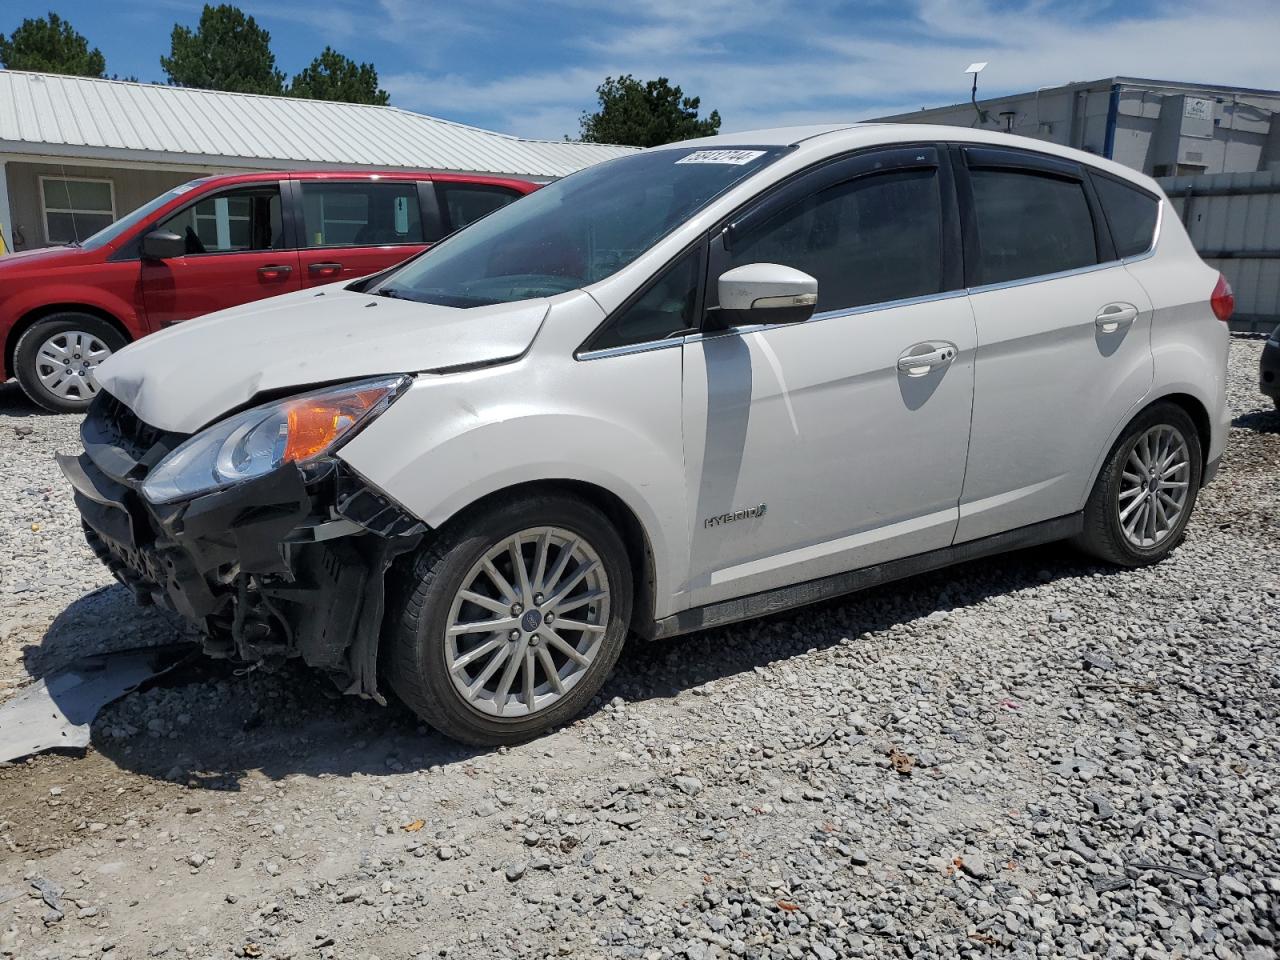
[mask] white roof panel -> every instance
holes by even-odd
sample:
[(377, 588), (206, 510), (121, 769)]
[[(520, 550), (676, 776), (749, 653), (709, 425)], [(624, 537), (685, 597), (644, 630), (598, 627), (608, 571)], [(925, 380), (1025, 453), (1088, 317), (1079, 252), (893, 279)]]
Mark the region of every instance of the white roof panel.
[(234, 93), (16, 71), (0, 70), (0, 152), (127, 159), (129, 154), (146, 154), (131, 159), (194, 163), (271, 166), (328, 165), (456, 171), (555, 178), (632, 151), (630, 147), (523, 139), (395, 108)]

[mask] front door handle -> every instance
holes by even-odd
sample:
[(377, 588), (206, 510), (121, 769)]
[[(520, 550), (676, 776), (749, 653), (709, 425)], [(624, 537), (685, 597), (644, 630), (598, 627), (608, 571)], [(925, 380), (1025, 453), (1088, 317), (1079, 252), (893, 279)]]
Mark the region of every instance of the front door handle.
[(318, 262), (309, 264), (308, 271), (310, 275), (318, 277), (332, 277), (340, 275), (342, 271), (342, 264), (337, 262)]
[(908, 377), (922, 377), (939, 368), (950, 364), (957, 354), (958, 348), (953, 344), (946, 342), (928, 342), (911, 347), (897, 360), (897, 370)]
[(258, 273), (261, 279), (270, 281), (284, 278), (289, 276), (292, 271), (292, 267), (288, 265), (265, 265), (258, 268)]
[(1108, 334), (1113, 333), (1133, 323), (1138, 315), (1137, 307), (1128, 303), (1117, 302), (1108, 304), (1101, 308), (1095, 318), (1095, 325), (1101, 333)]

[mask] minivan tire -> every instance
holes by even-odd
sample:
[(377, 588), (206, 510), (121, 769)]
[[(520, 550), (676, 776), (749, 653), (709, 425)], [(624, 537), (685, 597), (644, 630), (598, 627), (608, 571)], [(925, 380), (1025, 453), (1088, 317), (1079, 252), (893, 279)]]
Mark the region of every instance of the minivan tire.
[(14, 374), (27, 397), (44, 409), (56, 413), (79, 413), (86, 410), (92, 398), (87, 392), (80, 400), (54, 394), (42, 381), (38, 368), (40, 347), (51, 338), (64, 333), (83, 333), (100, 342), (112, 354), (124, 347), (128, 341), (113, 325), (100, 317), (80, 312), (66, 311), (48, 315), (25, 330), (17, 342), (14, 353)]
[[(1166, 401), (1156, 403), (1139, 413), (1123, 432), (1111, 449), (1095, 482), (1084, 511), (1083, 530), (1074, 541), (1079, 548), (1100, 559), (1125, 567), (1141, 567), (1159, 562), (1181, 543), (1199, 491), (1203, 472), (1203, 456), (1199, 432), (1188, 413), (1176, 403)], [(1121, 503), (1122, 483), (1130, 489), (1134, 486), (1134, 455), (1141, 459), (1140, 443), (1154, 432), (1156, 436), (1178, 437), (1185, 446), (1186, 469), (1179, 476), (1185, 475), (1186, 495), (1176, 520), (1155, 543), (1147, 545), (1136, 544), (1125, 531), (1121, 516), (1125, 504)]]
[[(522, 496), (482, 509), (442, 528), (437, 538), (418, 553), (391, 600), (402, 608), (398, 624), (387, 639), (385, 676), (391, 687), (409, 708), (439, 732), (470, 745), (492, 746), (520, 743), (578, 716), (603, 685), (621, 653), (629, 629), (633, 589), (627, 551), (615, 528), (601, 511), (585, 501), (555, 492)], [(451, 658), (457, 654), (447, 632), (461, 591), (473, 587), (477, 566), (504, 542), (522, 532), (537, 530), (563, 532), (580, 539), (598, 560), (607, 586), (607, 622), (590, 661), (558, 699), (521, 717), (486, 714), (467, 700), (450, 671)], [(510, 631), (509, 663), (537, 633), (514, 638), (525, 626), (523, 621)], [(490, 633), (484, 643), (494, 643), (509, 631), (505, 628)], [(538, 672), (549, 683), (544, 666)], [(553, 650), (544, 638), (547, 656)], [(504, 666), (493, 674), (501, 679)]]

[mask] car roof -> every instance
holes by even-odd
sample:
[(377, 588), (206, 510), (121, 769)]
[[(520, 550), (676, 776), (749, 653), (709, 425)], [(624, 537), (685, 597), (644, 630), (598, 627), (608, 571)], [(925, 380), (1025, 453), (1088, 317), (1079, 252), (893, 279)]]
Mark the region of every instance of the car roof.
[(324, 170), (286, 170), (217, 174), (199, 178), (197, 182), (204, 186), (220, 186), (244, 183), (250, 184), (283, 179), (298, 180), (416, 180), (507, 186), (522, 192), (528, 192), (540, 185), (536, 182), (520, 178), (477, 174), (437, 173), (425, 171), (400, 170), (382, 171), (363, 169), (328, 169)]
[(865, 147), (898, 143), (943, 142), (968, 143), (1033, 151), (1088, 165), (1139, 184), (1150, 190), (1159, 190), (1154, 180), (1133, 169), (1091, 153), (1047, 141), (995, 131), (963, 127), (929, 124), (859, 122), (819, 124), (747, 130), (670, 144), (669, 147), (782, 146), (800, 148), (817, 153), (836, 153)]

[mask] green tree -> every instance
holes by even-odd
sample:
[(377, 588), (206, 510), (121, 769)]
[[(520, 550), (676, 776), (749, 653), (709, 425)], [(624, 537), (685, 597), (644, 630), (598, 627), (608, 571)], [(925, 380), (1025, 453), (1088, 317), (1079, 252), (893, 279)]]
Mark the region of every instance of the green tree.
[(171, 37), (171, 55), (161, 57), (161, 65), (172, 85), (225, 91), (279, 95), (283, 92), (284, 74), (276, 68), (275, 58), (270, 48), (270, 34), (238, 8), (228, 4), (214, 6), (205, 4), (196, 30), (175, 24)]
[(27, 18), (7, 38), (0, 33), (0, 65), (9, 69), (103, 78), (105, 71), (105, 58), (98, 48), (89, 48), (88, 40), (55, 13), (50, 12), (47, 18)]
[(672, 87), (666, 77), (642, 83), (629, 74), (615, 78), (609, 77), (596, 89), (600, 108), (594, 113), (583, 112), (580, 122), (580, 137), (581, 141), (649, 147), (691, 138), (717, 134), (721, 120), (718, 111), (713, 110), (705, 119), (699, 119), (700, 97), (685, 97), (680, 86)]
[(288, 92), (291, 96), (320, 100), (382, 105), (389, 104), (389, 94), (378, 87), (378, 73), (371, 63), (357, 63), (326, 45), (323, 52), (302, 71), (294, 76)]

